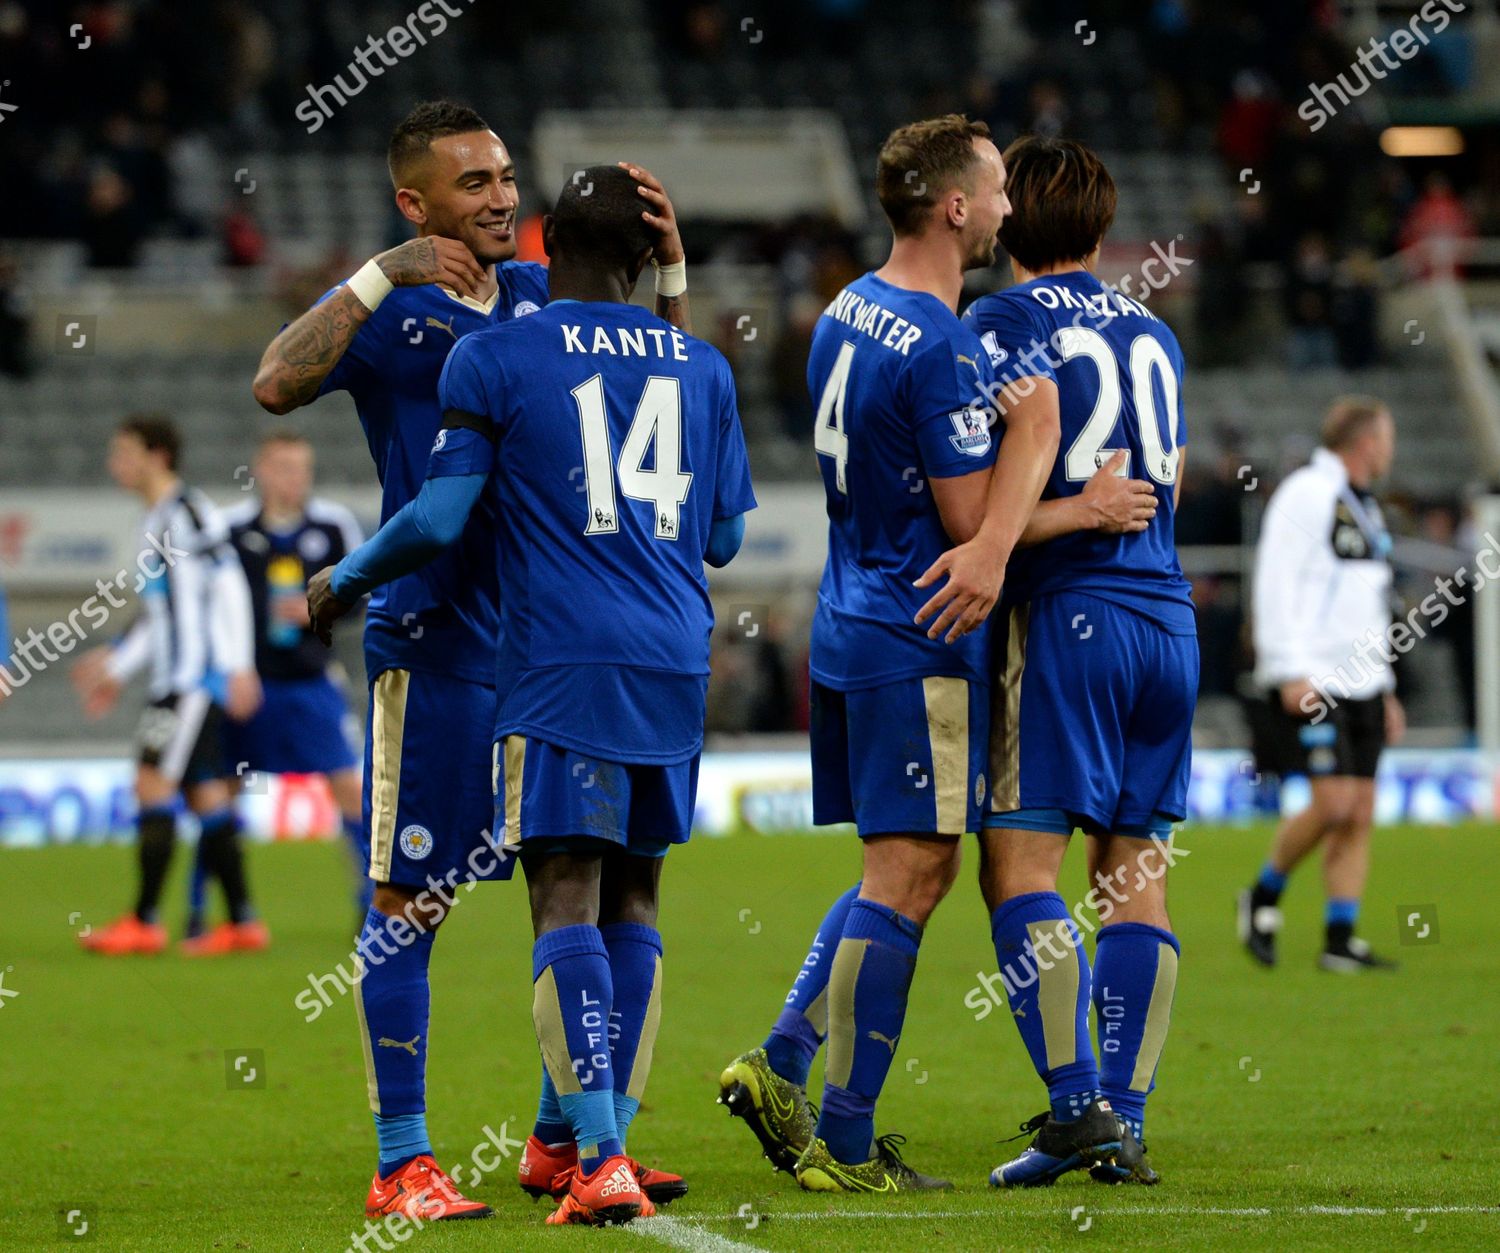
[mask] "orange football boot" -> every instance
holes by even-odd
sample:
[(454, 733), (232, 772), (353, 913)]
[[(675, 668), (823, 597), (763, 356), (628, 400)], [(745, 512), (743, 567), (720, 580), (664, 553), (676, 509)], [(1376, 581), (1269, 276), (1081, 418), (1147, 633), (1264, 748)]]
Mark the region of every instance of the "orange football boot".
[(374, 1177), (365, 1207), (366, 1217), (376, 1218), (398, 1213), (410, 1219), (424, 1221), (481, 1219), (491, 1217), (494, 1211), (488, 1206), (463, 1197), (454, 1182), (439, 1166), (431, 1155), (422, 1154), (386, 1178)]
[[(666, 1204), (687, 1194), (688, 1184), (681, 1176), (661, 1170), (645, 1167), (634, 1158), (626, 1158), (641, 1187), (642, 1191), (649, 1200), (658, 1204)], [(642, 1218), (651, 1216), (643, 1211)]]
[(531, 1134), (524, 1146), (518, 1169), (519, 1186), (535, 1200), (544, 1195), (559, 1199), (566, 1194), (571, 1176), (577, 1165), (576, 1144), (571, 1142), (552, 1148)]
[(573, 1224), (601, 1225), (625, 1223), (644, 1214), (650, 1203), (643, 1193), (626, 1157), (617, 1155), (604, 1160), (591, 1176), (585, 1177), (575, 1169), (570, 1177), (568, 1189), (560, 1205), (545, 1221), (550, 1225)]
[[(547, 1195), (559, 1200), (567, 1192), (571, 1174), (577, 1166), (576, 1144), (572, 1143), (555, 1147), (548, 1146), (533, 1135), (529, 1137), (524, 1148), (518, 1172), (520, 1188), (535, 1199)], [(686, 1194), (688, 1187), (682, 1177), (668, 1172), (644, 1167), (635, 1159), (627, 1157), (627, 1161), (640, 1184), (642, 1192), (650, 1202), (667, 1203)], [(642, 1217), (651, 1216), (643, 1210)]]
[(89, 951), (109, 956), (140, 955), (154, 955), (164, 951), (167, 944), (166, 929), (160, 924), (144, 922), (133, 913), (123, 916), (104, 927), (85, 936), (79, 937), (81, 946)]
[(235, 950), (240, 952), (263, 951), (270, 946), (271, 938), (267, 925), (259, 919), (250, 919), (235, 925), (234, 944)]
[(183, 939), (179, 944), (179, 950), (183, 955), (192, 957), (221, 956), (236, 952), (263, 950), (269, 946), (270, 940), (269, 932), (264, 923), (256, 918), (237, 924), (226, 921), (219, 924), (211, 930), (196, 936)]

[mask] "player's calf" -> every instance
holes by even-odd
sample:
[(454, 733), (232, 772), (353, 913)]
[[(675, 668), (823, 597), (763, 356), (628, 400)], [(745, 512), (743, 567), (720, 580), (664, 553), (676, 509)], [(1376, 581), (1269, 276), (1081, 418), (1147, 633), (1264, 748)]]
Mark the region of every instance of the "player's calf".
[(1094, 866), (1096, 884), (1109, 877), (1119, 885), (1122, 902), (1098, 933), (1093, 976), (1093, 994), (1099, 1050), (1101, 1092), (1137, 1141), (1143, 1137), (1146, 1102), (1156, 1083), (1156, 1072), (1167, 1038), (1182, 946), (1171, 930), (1165, 903), (1165, 863), (1170, 860), (1170, 847), (1161, 828), (1100, 839)]
[[(1060, 1124), (1078, 1120), (1100, 1098), (1100, 1077), (1088, 1024), (1092, 974), (1081, 936), (1061, 896), (1055, 891), (1034, 891), (1007, 896), (1008, 886), (1003, 880), (995, 894), (1005, 898), (992, 914), (992, 938), (1012, 1017), (1039, 1077), (1047, 1088), (1052, 1118)], [(999, 839), (1003, 850), (995, 862), (1002, 867), (1009, 863), (1002, 846), (1008, 843), (1034, 845), (1039, 838), (1051, 842), (1040, 847), (1050, 866), (1064, 844), (1059, 838), (1021, 830), (1007, 829), (986, 834), (989, 840)]]

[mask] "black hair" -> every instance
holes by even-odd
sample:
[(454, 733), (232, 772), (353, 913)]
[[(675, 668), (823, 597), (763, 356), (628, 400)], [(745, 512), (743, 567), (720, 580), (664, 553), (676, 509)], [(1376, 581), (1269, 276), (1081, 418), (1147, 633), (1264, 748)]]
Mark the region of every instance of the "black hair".
[(151, 412), (130, 415), (122, 420), (117, 429), (121, 433), (131, 435), (140, 441), (149, 452), (161, 452), (165, 454), (167, 468), (176, 471), (181, 445), (180, 433), (175, 423), (165, 414)]
[(406, 176), (414, 162), (426, 156), (433, 140), (449, 136), (490, 130), (489, 124), (471, 107), (448, 100), (437, 100), (418, 103), (397, 126), (391, 135), (387, 152), (387, 164), (394, 185), (397, 189), (410, 183)]
[(626, 266), (654, 244), (652, 231), (641, 215), (648, 205), (638, 192), (639, 182), (625, 170), (615, 165), (598, 165), (576, 170), (560, 194), (553, 212), (553, 252), (585, 257), (609, 265)]

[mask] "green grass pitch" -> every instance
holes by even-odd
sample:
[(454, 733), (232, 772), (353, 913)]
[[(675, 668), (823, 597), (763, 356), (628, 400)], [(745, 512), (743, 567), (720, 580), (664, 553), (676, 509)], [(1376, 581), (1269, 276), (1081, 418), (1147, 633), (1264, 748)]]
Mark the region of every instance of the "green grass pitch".
[[(836, 836), (704, 838), (672, 854), (664, 873), (665, 1009), (649, 1092), (632, 1134), (632, 1152), (689, 1176), (693, 1191), (657, 1221), (601, 1232), (543, 1227), (547, 1204), (532, 1204), (514, 1185), (515, 1152), (471, 1191), (497, 1207), (496, 1219), (383, 1236), (386, 1248), (670, 1247), (701, 1250), (1036, 1249), (1092, 1244), (1115, 1248), (1480, 1248), (1500, 1245), (1500, 1164), (1493, 828), (1381, 830), (1362, 931), (1405, 964), (1395, 976), (1334, 977), (1315, 969), (1321, 894), (1315, 865), (1292, 882), (1280, 970), (1255, 970), (1233, 940), (1232, 894), (1260, 862), (1268, 831), (1186, 827), (1170, 900), (1184, 955), (1172, 1028), (1148, 1118), (1148, 1142), (1165, 1183), (1153, 1190), (1104, 1188), (1077, 1174), (1038, 1192), (995, 1194), (984, 1180), (1011, 1147), (996, 1144), (1046, 1103), (1006, 1011), (978, 1020), (964, 999), (995, 966), (968, 845), (964, 875), (930, 927), (877, 1130), (904, 1132), (910, 1162), (956, 1182), (953, 1193), (879, 1199), (810, 1197), (763, 1162), (749, 1132), (713, 1102), (722, 1064), (762, 1039), (827, 902), (855, 877), (855, 840)], [(159, 1250), (342, 1250), (359, 1230), (374, 1150), (352, 1004), (344, 997), (310, 1024), (293, 1001), (311, 975), (347, 958), (351, 913), (341, 849), (329, 844), (255, 848), (252, 877), (276, 939), (270, 953), (224, 961), (100, 960), (77, 951), (73, 932), (116, 914), (131, 888), (131, 850), (64, 847), (2, 854), (7, 889), (1, 936), (0, 1096), (13, 1189), (0, 1214), (0, 1245)], [(530, 942), (524, 890), (516, 883), (484, 886), (462, 898), (435, 950), (429, 1117), (440, 1161), (470, 1163), (488, 1128), (518, 1140), (529, 1130), (539, 1069), (530, 1020)], [(1435, 908), (1436, 933), (1420, 944), (1400, 944), (1399, 911)], [(226, 1055), (257, 1049), (253, 1085), (226, 1071)], [(1081, 849), (1070, 852), (1065, 889), (1082, 890)]]

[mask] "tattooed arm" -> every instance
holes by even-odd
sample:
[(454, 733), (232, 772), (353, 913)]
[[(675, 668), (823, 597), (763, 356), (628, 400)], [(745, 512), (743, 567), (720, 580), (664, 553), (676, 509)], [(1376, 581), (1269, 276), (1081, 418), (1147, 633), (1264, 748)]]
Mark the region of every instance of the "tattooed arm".
[(285, 414), (315, 399), (321, 386), (372, 312), (345, 286), (295, 320), (276, 336), (266, 350), (252, 386), (257, 403), (272, 414)]
[[(274, 338), (264, 354), (252, 388), (259, 404), (273, 414), (285, 414), (315, 399), (323, 382), (336, 366), (372, 312), (347, 285), (293, 321)], [(464, 244), (446, 237), (430, 236), (413, 239), (373, 259), (392, 286), (416, 286), (439, 282), (464, 295), (477, 296), (494, 281), (487, 267), (481, 266)]]

